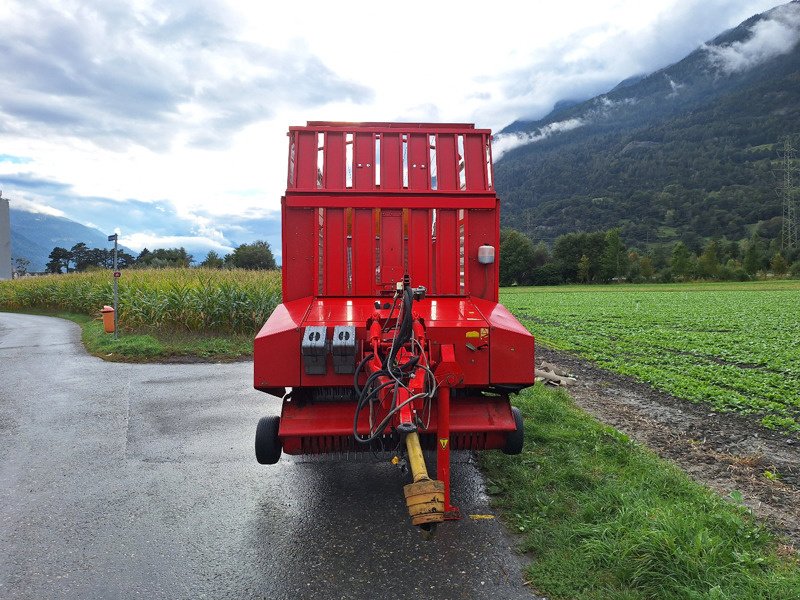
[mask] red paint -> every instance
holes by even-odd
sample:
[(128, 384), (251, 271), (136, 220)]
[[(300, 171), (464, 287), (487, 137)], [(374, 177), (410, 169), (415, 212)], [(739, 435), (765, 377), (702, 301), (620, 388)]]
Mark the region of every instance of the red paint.
[[(306, 374), (301, 355), (301, 337), (306, 326), (325, 326), (329, 341), (337, 325), (355, 325), (357, 363), (370, 352), (377, 354), (360, 375), (362, 386), (369, 372), (380, 370), (391, 345), (391, 335), (383, 330), (397, 282), (407, 273), (413, 286), (426, 286), (427, 297), (413, 303), (413, 332), (418, 344), (409, 344), (398, 352), (401, 364), (413, 356), (434, 371), (440, 388), (430, 404), (418, 398), (395, 415), (385, 436), (401, 423), (416, 423), (424, 446), (437, 449), (437, 475), (445, 484), (447, 517), (456, 518), (458, 509), (450, 504), (450, 450), (502, 448), (515, 425), (507, 394), (493, 385), (531, 385), (534, 380), (534, 341), (529, 332), (498, 302), (498, 264), (482, 265), (476, 260), (480, 245), (499, 246), (499, 202), (491, 184), (490, 131), (465, 124), (309, 122), (306, 126), (289, 128), (289, 169), (286, 194), (282, 201), (283, 237), (283, 299), (254, 341), (254, 384), (257, 389), (277, 395), (292, 387), (300, 398), (306, 388), (352, 388), (353, 375), (335, 373), (332, 354), (327, 353), (326, 375)], [(352, 437), (355, 401), (300, 401), (287, 398), (283, 404), (279, 435), (287, 454), (365, 451)], [(425, 370), (409, 367), (408, 389), (398, 389), (398, 403), (426, 389)], [(379, 423), (391, 407), (394, 386), (387, 386), (378, 398), (376, 419)], [(368, 410), (359, 415), (358, 430), (361, 435), (369, 433)]]

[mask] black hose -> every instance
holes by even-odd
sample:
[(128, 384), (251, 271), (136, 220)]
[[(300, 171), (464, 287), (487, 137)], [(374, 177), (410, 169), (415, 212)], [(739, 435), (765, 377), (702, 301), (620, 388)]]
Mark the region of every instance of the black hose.
[[(365, 444), (370, 443), (383, 435), (383, 431), (390, 421), (393, 416), (405, 406), (415, 400), (417, 396), (410, 396), (408, 399), (388, 412), (386, 416), (376, 428), (374, 433), (367, 438), (362, 438), (355, 433), (355, 438), (357, 442)], [(355, 419), (354, 430), (357, 423), (357, 414)]]
[(375, 355), (371, 353), (364, 357), (357, 366), (354, 373), (354, 388), (356, 392), (356, 396), (360, 396), (361, 390), (358, 385), (358, 379), (360, 375), (360, 372), (370, 359), (371, 360)]
[(399, 296), (395, 295), (391, 309), (389, 315), (388, 315), (385, 327), (382, 330), (382, 332), (386, 332), (389, 331), (389, 323), (396, 307)]
[[(360, 362), (355, 371), (354, 378), (354, 388), (358, 397), (356, 409), (354, 415), (353, 434), (356, 441), (363, 444), (367, 444), (382, 436), (385, 428), (396, 413), (404, 406), (409, 403), (411, 399), (404, 401), (401, 405), (397, 406), (397, 397), (400, 383), (399, 378), (408, 375), (404, 371), (415, 367), (419, 360), (420, 356), (414, 356), (402, 365), (398, 365), (395, 370), (396, 357), (401, 348), (410, 340), (413, 334), (413, 318), (412, 314), (413, 292), (409, 286), (403, 289), (403, 301), (398, 319), (399, 323), (396, 329), (391, 348), (382, 369), (371, 373), (367, 379), (363, 388), (358, 387), (358, 378), (367, 361), (375, 356), (369, 354)], [(395, 386), (390, 410), (381, 422), (368, 437), (362, 438), (358, 433), (358, 420), (361, 412), (368, 403), (372, 402), (379, 392), (390, 385)], [(374, 382), (381, 376), (393, 379), (373, 387)], [(389, 315), (393, 314), (398, 298), (396, 297)]]
[[(369, 393), (359, 399), (354, 415), (353, 430), (353, 434), (356, 441), (360, 443), (369, 443), (378, 437), (378, 433), (382, 433), (383, 429), (385, 428), (386, 424), (382, 422), (382, 425), (377, 428), (374, 433), (367, 438), (363, 438), (359, 435), (357, 430), (359, 417), (361, 412), (368, 402), (372, 402), (372, 397), (377, 395), (379, 391), (391, 385), (395, 385), (395, 394), (397, 387), (397, 382), (393, 381), (388, 381), (381, 384), (377, 387), (369, 391)], [(394, 413), (391, 409), (387, 415), (393, 415)], [(364, 392), (368, 389), (365, 385)]]
[(391, 374), (396, 359), (396, 355), (399, 351), (411, 338), (413, 331), (413, 320), (412, 313), (413, 293), (411, 288), (404, 288), (403, 297), (402, 313), (398, 318), (402, 319), (400, 326), (395, 336), (386, 362), (384, 366)]

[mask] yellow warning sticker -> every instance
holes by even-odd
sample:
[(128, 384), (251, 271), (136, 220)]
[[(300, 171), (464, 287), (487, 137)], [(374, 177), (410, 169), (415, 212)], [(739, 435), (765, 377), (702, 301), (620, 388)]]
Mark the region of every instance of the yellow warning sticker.
[(440, 438), (439, 440), (440, 446), (441, 444), (442, 449), (446, 449), (447, 445), (449, 440), (446, 438)]
[(489, 331), (488, 328), (481, 328), (480, 333), (480, 337), (483, 339), (488, 338)]
[(468, 518), (475, 520), (490, 520), (495, 518), (495, 515), (487, 514), (473, 514), (468, 516), (470, 517)]
[(465, 337), (468, 338), (477, 338), (480, 336), (478, 331), (470, 330), (465, 333)]

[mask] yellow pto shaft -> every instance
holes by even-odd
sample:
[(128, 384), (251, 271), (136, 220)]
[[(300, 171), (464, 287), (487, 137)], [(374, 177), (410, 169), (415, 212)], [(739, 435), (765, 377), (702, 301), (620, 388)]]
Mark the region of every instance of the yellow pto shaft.
[(404, 492), (408, 509), (412, 520), (412, 524), (416, 526), (429, 526), (444, 521), (444, 482), (437, 480), (431, 480), (428, 474), (417, 431), (407, 434), (405, 440), (407, 453), (413, 479), (413, 483), (404, 486)]

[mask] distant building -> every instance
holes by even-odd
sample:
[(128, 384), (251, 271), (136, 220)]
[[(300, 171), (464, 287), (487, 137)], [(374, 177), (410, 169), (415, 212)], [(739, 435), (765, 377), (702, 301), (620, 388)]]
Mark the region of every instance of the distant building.
[(10, 217), (9, 200), (3, 197), (0, 191), (0, 280), (12, 278), (11, 247)]

